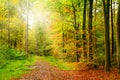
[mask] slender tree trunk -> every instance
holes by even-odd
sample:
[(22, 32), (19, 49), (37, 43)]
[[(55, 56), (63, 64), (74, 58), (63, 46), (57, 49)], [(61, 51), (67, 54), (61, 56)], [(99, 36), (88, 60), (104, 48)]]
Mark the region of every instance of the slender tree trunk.
[[(116, 31), (116, 3), (115, 0), (114, 0), (114, 11), (113, 11), (114, 15), (113, 15), (113, 22), (115, 23), (113, 24), (114, 25), (114, 31)], [(116, 47), (116, 40), (114, 41), (114, 53), (116, 53), (117, 49), (116, 48), (118, 48)], [(114, 39), (116, 39), (116, 35), (114, 35)], [(116, 34), (114, 33), (114, 34)]]
[(113, 26), (114, 28), (113, 23), (113, 13), (112, 4), (112, 0), (111, 1), (111, 8), (110, 6), (111, 10), (111, 20), (110, 33), (110, 52), (112, 56), (114, 53), (114, 31)]
[(77, 26), (77, 22), (76, 17), (77, 19), (76, 14), (76, 9), (74, 5), (74, 3), (72, 3), (73, 12), (74, 18), (74, 27), (76, 31)]
[(88, 30), (89, 36), (89, 48), (88, 51), (89, 49), (88, 58), (91, 60), (93, 58), (93, 54), (92, 49), (93, 45), (92, 36), (92, 16), (93, 4), (93, 0), (89, 0), (90, 5), (89, 14), (89, 19), (88, 26), (89, 32)]
[[(94, 42), (94, 50), (93, 51), (95, 55), (97, 51), (97, 46), (96, 45), (97, 41), (96, 34), (96, 24), (94, 26), (94, 40), (93, 38)], [(97, 5), (97, 0), (96, 0), (95, 5), (94, 18), (94, 22), (96, 23), (96, 19), (97, 13), (96, 15)]]
[[(63, 30), (62, 35), (62, 52), (65, 53), (66, 53), (65, 44), (65, 38), (64, 27), (64, 23), (62, 23), (62, 32)], [(63, 17), (64, 17), (61, 13), (61, 18), (63, 21)]]
[(26, 0), (27, 2), (27, 21), (26, 32), (26, 36), (25, 47), (26, 55), (28, 58), (28, 0)]
[(79, 29), (79, 25), (77, 25), (77, 21), (76, 8), (73, 2), (72, 5), (74, 17), (74, 23), (75, 35), (75, 39), (76, 51), (76, 55), (77, 59), (76, 59), (78, 63), (79, 61), (80, 54), (78, 50), (79, 46), (79, 39), (78, 35)]
[[(37, 32), (35, 36), (36, 38), (36, 52), (39, 56), (39, 54), (38, 51), (39, 53), (38, 48), (38, 36)], [(38, 31), (37, 29), (36, 32)]]
[(117, 45), (116, 43), (117, 47), (117, 57), (118, 63), (119, 75), (120, 73), (120, 1), (118, 0), (119, 4), (118, 8), (117, 21)]
[(8, 25), (7, 23), (8, 29), (8, 45), (10, 48), (10, 11), (9, 6), (10, 8), (9, 0), (8, 1)]
[(62, 49), (63, 47), (62, 52), (65, 53), (66, 53), (65, 46), (65, 36), (64, 31), (63, 29), (62, 36)]
[(82, 29), (83, 33), (82, 37), (83, 39), (83, 57), (85, 58), (87, 54), (86, 49), (86, 41), (87, 43), (86, 38), (86, 4), (87, 0), (84, 0), (84, 5), (83, 18), (83, 25)]
[(116, 22), (116, 18), (115, 20), (116, 16), (115, 12), (116, 10), (116, 6), (115, 8), (116, 5), (115, 0), (114, 1), (114, 22)]
[(110, 43), (109, 39), (110, 41), (109, 34), (109, 10), (110, 0), (106, 0), (106, 3), (105, 0), (101, 1), (103, 2), (103, 6), (104, 16), (105, 28), (105, 32), (104, 30), (105, 34), (105, 68), (106, 72), (109, 72), (110, 70)]

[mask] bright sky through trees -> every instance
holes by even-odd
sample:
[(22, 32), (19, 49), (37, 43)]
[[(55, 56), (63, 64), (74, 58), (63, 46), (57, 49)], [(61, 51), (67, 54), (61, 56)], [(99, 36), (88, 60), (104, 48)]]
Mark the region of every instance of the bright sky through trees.
[[(37, 23), (40, 22), (42, 24), (46, 24), (44, 25), (49, 24), (50, 24), (51, 20), (50, 22), (50, 15), (51, 11), (45, 8), (46, 5), (45, 2), (36, 1), (32, 4), (33, 5), (29, 7), (28, 12), (28, 21), (29, 27), (31, 27)], [(24, 13), (23, 16), (26, 22), (26, 13)], [(25, 10), (25, 12), (26, 12), (26, 11)]]

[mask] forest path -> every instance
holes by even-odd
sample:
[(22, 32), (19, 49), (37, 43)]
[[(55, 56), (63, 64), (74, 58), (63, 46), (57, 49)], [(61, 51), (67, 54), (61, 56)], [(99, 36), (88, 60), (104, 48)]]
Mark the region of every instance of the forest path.
[(41, 60), (40, 60), (34, 65), (29, 67), (34, 69), (28, 72), (29, 73), (22, 75), (20, 78), (16, 79), (11, 79), (14, 80), (120, 80), (120, 76), (116, 75), (116, 72), (109, 73), (105, 73), (102, 69), (101, 71), (99, 70), (81, 70), (83, 71), (79, 70), (61, 70), (56, 67), (51, 65), (49, 62)]
[(51, 65), (49, 62), (41, 60), (37, 61), (36, 65), (30, 66), (31, 69), (34, 69), (32, 70), (26, 74), (22, 75), (21, 77), (17, 79), (12, 79), (15, 80), (79, 80), (79, 79), (76, 74), (78, 74), (78, 71), (74, 71), (70, 70), (72, 71), (68, 70), (61, 70), (56, 67)]

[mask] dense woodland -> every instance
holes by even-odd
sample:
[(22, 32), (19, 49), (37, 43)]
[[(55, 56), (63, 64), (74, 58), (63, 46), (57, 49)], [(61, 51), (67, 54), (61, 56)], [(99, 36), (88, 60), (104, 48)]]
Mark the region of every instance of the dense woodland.
[(5, 65), (8, 60), (21, 59), (23, 59), (29, 57), (29, 55), (33, 54), (41, 56), (52, 56), (59, 59), (63, 60), (67, 62), (82, 62), (93, 65), (90, 67), (95, 68), (100, 67), (100, 66), (104, 67), (105, 71), (109, 72), (111, 67), (112, 68), (118, 68), (119, 71), (120, 69), (120, 1), (118, 0), (0, 0), (0, 66), (2, 69), (3, 65)]

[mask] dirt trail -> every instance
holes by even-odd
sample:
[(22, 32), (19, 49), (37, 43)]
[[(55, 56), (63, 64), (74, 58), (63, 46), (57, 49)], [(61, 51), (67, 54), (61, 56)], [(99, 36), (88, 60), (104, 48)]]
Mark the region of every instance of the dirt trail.
[(44, 61), (39, 61), (35, 64), (37, 65), (31, 66), (29, 67), (34, 69), (32, 70), (28, 73), (23, 75), (18, 79), (13, 79), (16, 80), (120, 80), (120, 76), (116, 75), (116, 72), (106, 73), (104, 71), (96, 70), (92, 70), (86, 71), (88, 70), (83, 71), (73, 70), (61, 70), (56, 67), (49, 64), (48, 62)]

